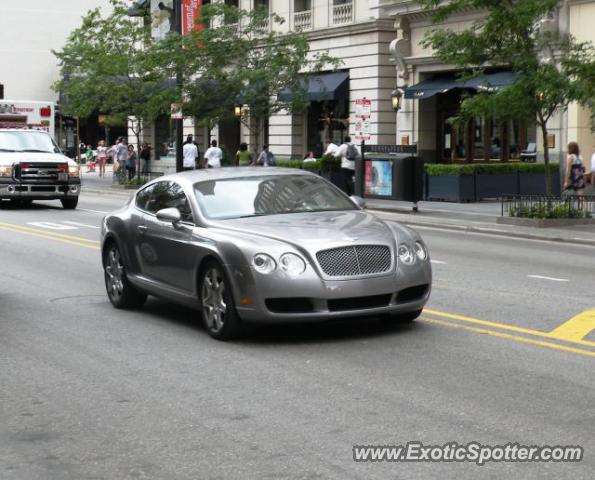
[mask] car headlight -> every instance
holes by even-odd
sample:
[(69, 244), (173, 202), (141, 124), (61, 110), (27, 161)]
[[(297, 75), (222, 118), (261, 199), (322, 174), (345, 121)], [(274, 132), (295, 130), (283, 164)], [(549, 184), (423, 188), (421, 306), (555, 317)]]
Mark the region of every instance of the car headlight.
[(262, 253), (254, 254), (253, 261), (253, 265), (256, 270), (261, 273), (266, 274), (272, 273), (277, 267), (275, 260), (270, 256), (266, 254)]
[(406, 244), (400, 244), (398, 248), (398, 256), (400, 261), (406, 264), (410, 265), (414, 263), (416, 258), (414, 253), (411, 247)]
[(428, 258), (428, 254), (427, 249), (423, 243), (419, 241), (415, 241), (415, 252), (418, 258), (423, 261), (427, 259)]
[(286, 253), (281, 256), (279, 261), (281, 269), (290, 275), (294, 276), (302, 274), (306, 270), (306, 265), (303, 259), (297, 255), (292, 253)]
[(74, 177), (79, 176), (79, 166), (77, 165), (69, 165), (68, 170), (68, 175)]
[(12, 175), (12, 167), (10, 166), (0, 166), (0, 177), (11, 177)]

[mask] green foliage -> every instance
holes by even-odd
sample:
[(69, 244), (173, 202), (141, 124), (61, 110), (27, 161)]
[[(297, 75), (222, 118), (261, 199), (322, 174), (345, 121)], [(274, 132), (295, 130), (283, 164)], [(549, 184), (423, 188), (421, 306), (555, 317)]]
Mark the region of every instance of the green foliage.
[(320, 165), (320, 170), (323, 172), (336, 172), (340, 170), (341, 163), (341, 159), (336, 157), (331, 154), (326, 154), (321, 157), (319, 161)]
[[(123, 124), (131, 116), (149, 123), (159, 115), (168, 111), (171, 103), (179, 99), (179, 91), (172, 83), (170, 73), (153, 51), (150, 31), (138, 19), (127, 16), (127, 7), (121, 0), (111, 0), (113, 11), (104, 18), (100, 9), (91, 10), (83, 17), (81, 26), (71, 32), (63, 49), (54, 53), (60, 63), (60, 78), (53, 86), (54, 90), (61, 92), (67, 100), (63, 106), (66, 113), (84, 118), (94, 113), (107, 114), (107, 124)], [(137, 137), (142, 127), (142, 122), (137, 121), (130, 124)]]
[[(464, 97), (459, 115), (452, 120), (456, 122), (465, 122), (474, 117), (483, 116), (500, 120), (514, 119), (527, 123), (537, 122), (542, 133), (545, 164), (549, 164), (549, 152), (547, 142), (547, 123), (556, 110), (565, 109), (573, 100), (589, 106), (595, 104), (595, 89), (593, 80), (595, 73), (595, 51), (590, 43), (577, 43), (571, 36), (558, 33), (549, 16), (555, 17), (558, 0), (453, 0), (446, 2), (439, 0), (421, 0), (422, 5), (433, 14), (435, 25), (443, 22), (451, 15), (475, 9), (486, 13), (465, 31), (455, 31), (444, 27), (431, 30), (426, 36), (423, 43), (425, 47), (432, 48), (444, 63), (455, 65), (468, 76), (480, 76), (497, 67), (506, 68), (520, 74), (516, 81), (509, 87)], [(546, 183), (548, 192), (552, 189), (548, 172)], [(561, 62), (556, 62), (555, 58), (562, 58)]]
[(293, 168), (297, 169), (302, 168), (302, 160), (277, 160), (276, 162), (276, 166), (286, 168)]
[[(239, 119), (252, 133), (254, 138), (258, 139), (266, 118), (280, 111), (298, 112), (306, 109), (305, 85), (300, 74), (305, 71), (316, 72), (324, 68), (335, 69), (341, 61), (323, 52), (311, 52), (307, 34), (294, 32), (281, 35), (275, 32), (285, 19), (259, 8), (247, 11), (226, 5), (222, 2), (206, 5), (201, 8), (201, 21), (211, 27), (191, 32), (183, 37), (169, 37), (169, 44), (160, 45), (160, 57), (178, 67), (186, 81), (184, 87), (186, 97), (184, 112), (195, 117), (207, 125), (212, 126), (220, 120), (233, 116), (236, 103), (244, 105)], [(280, 101), (277, 94), (285, 90), (293, 91), (292, 101)], [(255, 151), (259, 151), (259, 145), (255, 145)]]
[(592, 218), (592, 214), (590, 212), (574, 207), (569, 203), (556, 204), (544, 202), (531, 205), (526, 205), (510, 208), (509, 213), (510, 217), (549, 219), (557, 219), (561, 218), (566, 219), (579, 218)]
[(321, 170), (321, 163), (320, 159), (315, 161), (305, 162), (304, 161), (301, 168), (305, 170), (317, 172)]
[[(463, 176), (471, 176), (475, 174), (502, 174), (519, 172), (524, 173), (543, 173), (547, 170), (545, 164), (531, 163), (512, 163), (484, 164), (479, 163), (475, 164), (425, 164), (424, 168), (427, 175), (436, 176), (454, 175)], [(547, 168), (550, 172), (558, 172), (559, 164), (549, 164)]]

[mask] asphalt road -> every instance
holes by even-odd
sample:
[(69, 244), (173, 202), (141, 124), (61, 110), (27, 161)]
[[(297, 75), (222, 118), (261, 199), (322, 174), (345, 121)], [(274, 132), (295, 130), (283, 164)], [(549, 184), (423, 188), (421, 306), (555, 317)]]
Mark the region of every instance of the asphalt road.
[[(76, 211), (61, 210), (58, 203), (37, 203), (27, 211), (0, 205), (0, 479), (298, 479), (493, 478), (592, 478), (595, 466), (595, 336), (582, 312), (595, 308), (593, 281), (595, 249), (586, 247), (420, 228), (430, 248), (435, 276), (433, 295), (421, 319), (410, 326), (388, 326), (374, 322), (256, 328), (242, 341), (224, 344), (210, 339), (191, 310), (152, 298), (141, 311), (113, 310), (105, 295), (97, 241), (102, 214), (120, 205), (126, 197), (84, 195)], [(477, 442), (490, 445), (581, 445), (586, 456), (580, 463), (437, 463), (353, 462), (353, 445), (397, 445), (419, 440), (426, 445)], [(563, 323), (576, 316), (580, 335)]]

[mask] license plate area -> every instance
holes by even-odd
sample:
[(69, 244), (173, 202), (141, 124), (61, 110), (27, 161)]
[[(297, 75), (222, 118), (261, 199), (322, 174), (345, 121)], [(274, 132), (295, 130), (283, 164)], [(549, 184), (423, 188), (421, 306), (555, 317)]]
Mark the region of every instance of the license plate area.
[(63, 182), (68, 181), (68, 173), (64, 172), (59, 172), (58, 175), (58, 181)]

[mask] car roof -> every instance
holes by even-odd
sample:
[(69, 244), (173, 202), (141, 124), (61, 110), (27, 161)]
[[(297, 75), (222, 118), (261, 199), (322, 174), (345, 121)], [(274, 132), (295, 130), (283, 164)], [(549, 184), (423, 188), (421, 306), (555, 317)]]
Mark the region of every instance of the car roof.
[(193, 184), (201, 181), (216, 180), (236, 179), (265, 176), (284, 175), (293, 175), (318, 176), (311, 172), (294, 168), (270, 167), (227, 167), (200, 169), (176, 173), (159, 177), (153, 180), (155, 181), (174, 180), (180, 182)]

